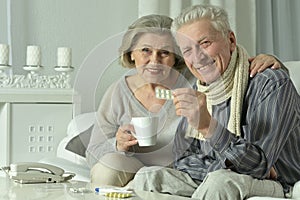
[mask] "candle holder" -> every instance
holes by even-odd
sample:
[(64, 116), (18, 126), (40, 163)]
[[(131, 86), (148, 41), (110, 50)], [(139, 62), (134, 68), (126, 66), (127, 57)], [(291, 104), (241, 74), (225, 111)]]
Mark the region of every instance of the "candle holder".
[(38, 71), (43, 67), (39, 65), (24, 65), (23, 68), (25, 71), (31, 71), (29, 72), (34, 73), (36, 71)]
[(60, 72), (70, 72), (74, 70), (74, 67), (70, 66), (55, 66), (54, 69), (55, 71)]
[(74, 69), (74, 67), (70, 66), (55, 66), (54, 69), (55, 71), (60, 72), (60, 73), (61, 74), (56, 76), (61, 80), (59, 82), (58, 80), (60, 87), (67, 87), (67, 88), (71, 87), (70, 82), (71, 78), (70, 77), (70, 71), (71, 73)]
[(58, 61), (57, 66), (53, 68), (55, 71), (60, 72), (59, 74), (49, 75), (44, 75), (36, 72), (44, 68), (41, 64), (41, 51), (39, 46), (27, 46), (26, 59), (26, 65), (23, 65), (23, 70), (28, 71), (27, 75), (22, 75), (5, 73), (4, 74), (2, 70), (12, 67), (8, 65), (8, 60), (9, 56), (8, 51), (8, 45), (0, 44), (0, 64), (0, 82), (0, 88), (58, 88), (63, 89), (72, 87), (71, 82), (71, 77), (69, 73), (75, 69), (71, 65), (71, 48), (66, 47), (62, 47), (58, 48)]
[(4, 71), (8, 69), (12, 66), (4, 64), (0, 64), (0, 87), (3, 85), (7, 85), (9, 82), (9, 73), (7, 73)]
[(2, 64), (0, 64), (0, 73), (4, 72), (2, 71), (11, 67), (10, 65)]

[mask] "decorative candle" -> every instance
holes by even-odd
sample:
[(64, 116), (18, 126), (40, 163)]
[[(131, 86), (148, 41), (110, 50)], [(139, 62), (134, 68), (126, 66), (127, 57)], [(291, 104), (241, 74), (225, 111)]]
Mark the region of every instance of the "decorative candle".
[(41, 51), (39, 46), (27, 46), (26, 63), (27, 66), (40, 66), (41, 64)]
[(59, 47), (57, 50), (57, 66), (65, 66), (70, 67), (71, 65), (71, 59), (72, 55), (71, 48), (65, 47)]
[(0, 44), (0, 65), (8, 65), (9, 63), (9, 46), (5, 44)]

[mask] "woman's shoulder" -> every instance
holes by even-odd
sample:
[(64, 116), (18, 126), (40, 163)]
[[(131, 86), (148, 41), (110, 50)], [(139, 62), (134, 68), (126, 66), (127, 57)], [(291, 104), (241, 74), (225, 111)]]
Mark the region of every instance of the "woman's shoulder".
[(122, 95), (125, 91), (124, 90), (124, 86), (123, 86), (125, 81), (123, 77), (122, 78), (116, 81), (115, 81), (108, 86), (107, 85), (106, 89), (104, 88), (105, 91), (103, 91), (103, 98), (101, 99), (110, 99), (114, 97)]

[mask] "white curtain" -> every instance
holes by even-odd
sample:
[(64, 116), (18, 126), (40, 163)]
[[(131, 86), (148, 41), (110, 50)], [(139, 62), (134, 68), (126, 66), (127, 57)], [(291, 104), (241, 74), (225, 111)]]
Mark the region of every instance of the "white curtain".
[(255, 55), (255, 49), (256, 39), (255, 35), (256, 31), (255, 26), (255, 0), (239, 1), (241, 0), (139, 0), (139, 17), (150, 14), (162, 14), (167, 15), (173, 18), (179, 14), (183, 8), (193, 5), (200, 4), (209, 4), (219, 6), (224, 8), (228, 12), (232, 30), (235, 32), (239, 43), (243, 45), (248, 51), (250, 55)]
[(283, 61), (296, 60), (300, 60), (300, 38), (299, 40), (300, 32), (300, 12), (299, 14), (300, 6), (300, 0), (256, 0), (257, 18), (257, 38), (256, 47), (257, 53), (263, 52), (273, 54)]

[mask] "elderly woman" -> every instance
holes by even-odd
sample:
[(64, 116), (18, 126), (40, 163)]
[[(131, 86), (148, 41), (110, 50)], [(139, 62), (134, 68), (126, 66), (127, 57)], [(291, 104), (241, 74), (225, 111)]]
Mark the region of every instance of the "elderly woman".
[[(87, 160), (92, 168), (91, 171), (91, 179), (92, 183), (99, 186), (104, 185), (124, 186), (133, 178), (135, 174), (141, 167), (154, 165), (165, 166), (171, 166), (174, 160), (172, 156), (172, 152), (173, 140), (180, 117), (176, 116), (175, 108), (172, 102), (162, 99), (155, 98), (155, 87), (170, 89), (189, 87), (193, 81), (193, 77), (185, 66), (170, 30), (172, 19), (166, 16), (158, 15), (149, 15), (137, 19), (128, 29), (124, 36), (120, 49), (120, 61), (123, 66), (132, 69), (119, 80), (110, 86), (103, 97), (97, 113), (97, 117), (89, 144), (86, 152)], [(154, 116), (159, 117), (157, 142), (154, 146), (140, 147), (137, 140), (131, 133), (135, 131), (130, 122), (133, 117), (140, 117), (142, 116)], [(272, 66), (276, 68), (280, 65), (274, 57), (265, 55), (259, 55), (253, 62), (254, 73), (259, 69), (263, 69), (267, 67)]]

